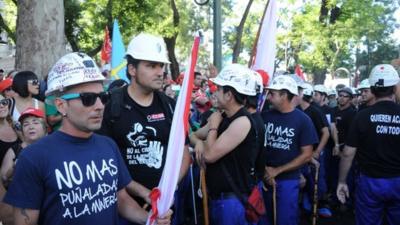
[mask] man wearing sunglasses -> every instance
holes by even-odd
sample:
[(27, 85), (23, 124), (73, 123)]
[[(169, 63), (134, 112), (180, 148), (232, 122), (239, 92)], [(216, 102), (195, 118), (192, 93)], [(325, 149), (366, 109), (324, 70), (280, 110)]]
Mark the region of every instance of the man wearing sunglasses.
[[(127, 76), (130, 81), (130, 84), (117, 91), (113, 96), (110, 103), (106, 105), (102, 127), (100, 133), (108, 136), (115, 140), (119, 148), (131, 175), (134, 179), (134, 185), (128, 189), (129, 193), (141, 204), (150, 203), (149, 194), (150, 190), (158, 186), (166, 160), (168, 142), (175, 101), (158, 91), (162, 88), (163, 82), (163, 76), (165, 65), (170, 63), (168, 58), (165, 44), (162, 38), (157, 36), (141, 33), (132, 39), (128, 46), (126, 55), (127, 63)], [(184, 153), (182, 167), (180, 171), (180, 178), (182, 178), (188, 169), (190, 157), (189, 153), (186, 149)], [(115, 115), (115, 110), (119, 111), (118, 115)]]
[[(62, 224), (92, 224), (117, 225), (120, 215), (133, 222), (144, 224), (149, 214), (130, 198), (125, 188), (132, 181), (115, 143), (109, 138), (92, 133), (100, 128), (102, 122), (104, 106), (108, 99), (108, 94), (103, 92), (103, 77), (95, 63), (90, 57), (83, 53), (71, 53), (64, 56), (54, 65), (49, 74), (47, 95), (55, 95), (54, 104), (63, 117), (61, 126), (59, 130), (29, 146), (19, 156), (13, 180), (10, 186), (4, 201), (15, 207), (14, 212), (15, 224), (41, 224), (45, 225)], [(157, 224), (170, 224), (170, 210), (165, 217), (157, 219)]]

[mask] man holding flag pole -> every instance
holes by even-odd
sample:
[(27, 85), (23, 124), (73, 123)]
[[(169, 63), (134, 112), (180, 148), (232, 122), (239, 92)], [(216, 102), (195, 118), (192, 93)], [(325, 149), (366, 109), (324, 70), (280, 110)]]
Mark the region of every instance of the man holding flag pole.
[[(125, 162), (134, 181), (133, 185), (129, 185), (128, 192), (142, 205), (146, 203), (151, 203), (149, 194), (152, 189), (158, 186), (166, 162), (167, 154), (167, 149), (169, 142), (170, 130), (174, 113), (175, 103), (173, 99), (158, 91), (162, 87), (163, 79), (164, 66), (169, 63), (166, 47), (163, 38), (148, 34), (142, 33), (132, 39), (127, 49), (126, 55), (127, 63), (127, 70), (126, 75), (130, 80), (130, 84), (112, 94), (110, 103), (106, 105), (102, 127), (100, 133), (107, 135), (114, 139), (118, 145)], [(179, 180), (185, 175), (189, 167), (190, 157), (187, 147), (185, 146), (180, 158), (174, 160), (182, 160), (182, 166), (177, 169), (179, 173)], [(176, 151), (172, 147), (169, 151)]]

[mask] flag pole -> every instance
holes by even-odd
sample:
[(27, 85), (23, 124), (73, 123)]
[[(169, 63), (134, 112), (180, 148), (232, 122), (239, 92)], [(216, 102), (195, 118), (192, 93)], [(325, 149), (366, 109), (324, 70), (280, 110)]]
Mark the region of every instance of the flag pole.
[(266, 13), (270, 2), (270, 0), (268, 0), (266, 4), (260, 24), (255, 40), (252, 51), (249, 61), (248, 66), (250, 68), (252, 66), (254, 59), (257, 48), (259, 38), (261, 30)]
[(205, 169), (202, 165), (201, 167), (200, 172), (201, 181), (202, 199), (203, 205), (203, 209), (204, 225), (209, 225), (208, 202), (208, 198), (206, 182), (205, 175)]

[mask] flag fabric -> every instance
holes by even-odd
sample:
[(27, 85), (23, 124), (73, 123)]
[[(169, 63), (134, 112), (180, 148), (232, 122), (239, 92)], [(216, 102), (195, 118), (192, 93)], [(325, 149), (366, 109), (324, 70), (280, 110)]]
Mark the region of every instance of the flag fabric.
[(277, 5), (275, 0), (269, 0), (269, 2), (265, 14), (264, 18), (261, 25), (258, 41), (256, 44), (256, 49), (254, 55), (253, 61), (251, 67), (254, 70), (261, 70), (266, 72), (270, 78), (272, 77), (274, 72), (275, 67), (276, 45), (277, 16)]
[(174, 194), (178, 181), (185, 144), (185, 138), (189, 130), (189, 116), (194, 76), (194, 71), (197, 60), (198, 50), (199, 49), (200, 37), (196, 36), (193, 43), (191, 55), (188, 60), (180, 92), (177, 101), (172, 122), (168, 145), (166, 161), (164, 168), (158, 187), (152, 190), (150, 197), (152, 201), (152, 209), (151, 215), (147, 221), (147, 225), (153, 225), (158, 215), (164, 215), (172, 205), (174, 197)]
[(110, 39), (108, 27), (106, 25), (105, 30), (105, 34), (103, 43), (101, 51), (101, 56), (102, 64), (106, 64), (110, 63), (111, 55), (111, 41)]
[(130, 81), (126, 76), (126, 68), (125, 49), (117, 20), (114, 20), (112, 38), (112, 42), (111, 63), (111, 79), (123, 79), (129, 83), (130, 83)]
[[(259, 73), (263, 79), (263, 85), (268, 86), (269, 81), (272, 80), (275, 68), (276, 44), (277, 17), (277, 4), (275, 0), (269, 0), (267, 3), (258, 35), (256, 39), (257, 42), (253, 45), (255, 46), (253, 50), (252, 57), (249, 64), (251, 68)], [(258, 98), (258, 102), (257, 111), (262, 111), (266, 100), (266, 92), (264, 91)]]
[(300, 65), (298, 63), (295, 68), (295, 74), (299, 76), (304, 82), (305, 80), (305, 78), (302, 70), (301, 69)]

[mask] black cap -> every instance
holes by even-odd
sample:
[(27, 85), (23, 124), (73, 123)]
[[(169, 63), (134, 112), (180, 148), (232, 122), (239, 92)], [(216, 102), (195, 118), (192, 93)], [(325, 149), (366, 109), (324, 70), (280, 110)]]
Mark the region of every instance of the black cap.
[(353, 96), (353, 92), (349, 87), (345, 87), (341, 89), (338, 91), (338, 93), (343, 92), (348, 93), (352, 98)]

